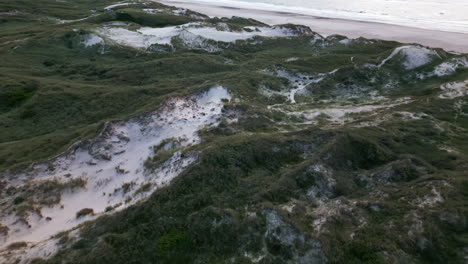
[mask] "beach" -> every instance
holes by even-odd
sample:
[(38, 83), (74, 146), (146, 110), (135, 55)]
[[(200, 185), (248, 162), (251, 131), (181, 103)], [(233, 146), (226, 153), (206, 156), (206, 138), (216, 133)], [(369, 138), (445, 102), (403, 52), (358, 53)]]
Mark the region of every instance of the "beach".
[(314, 31), (325, 36), (336, 34), (343, 35), (349, 38), (355, 38), (362, 37), (372, 39), (378, 39), (402, 42), (403, 43), (415, 43), (434, 48), (441, 48), (448, 51), (463, 53), (468, 53), (468, 34), (460, 32), (453, 32), (398, 25), (383, 23), (324, 17), (300, 14), (288, 12), (282, 12), (265, 10), (238, 8), (234, 7), (182, 2), (176, 1), (156, 0), (164, 4), (188, 9), (205, 14), (211, 17), (226, 17), (237, 16), (255, 19), (264, 23), (271, 25), (293, 23), (308, 26)]

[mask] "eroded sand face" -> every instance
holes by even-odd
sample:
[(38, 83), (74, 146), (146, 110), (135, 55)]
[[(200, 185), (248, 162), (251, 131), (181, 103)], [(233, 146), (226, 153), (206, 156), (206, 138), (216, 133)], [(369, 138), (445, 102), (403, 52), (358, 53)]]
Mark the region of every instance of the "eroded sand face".
[[(86, 221), (91, 220), (101, 215), (121, 210), (144, 199), (157, 189), (168, 184), (197, 158), (197, 153), (183, 153), (186, 149), (200, 142), (198, 131), (204, 127), (217, 125), (221, 116), (224, 102), (232, 97), (222, 86), (215, 86), (203, 93), (195, 96), (171, 98), (159, 110), (124, 121), (110, 122), (100, 136), (90, 143), (79, 143), (63, 154), (52, 160), (34, 165), (29, 169), (21, 173), (6, 173), (2, 176), (8, 188), (15, 188), (14, 195), (3, 194), (0, 217), (1, 225), (8, 228), (6, 234), (0, 234), (0, 248), (14, 242), (22, 241), (35, 243), (46, 240), (57, 233), (71, 229)], [(148, 168), (147, 160), (157, 155), (154, 146), (160, 146), (162, 151), (171, 151), (167, 161), (153, 168)], [(52, 197), (35, 194), (26, 193), (28, 189), (39, 190), (46, 184), (52, 186), (44, 195), (57, 194)], [(93, 211), (78, 217), (77, 213), (85, 207)], [(15, 205), (14, 199), (21, 196), (28, 198)], [(47, 206), (43, 202), (49, 198), (55, 198)], [(19, 214), (18, 206), (29, 206)]]
[[(239, 40), (250, 40), (256, 37), (276, 38), (277, 37), (291, 37), (303, 35), (313, 34), (310, 30), (303, 27), (298, 27), (294, 29), (280, 26), (264, 27), (245, 27), (237, 31), (230, 29), (228, 25), (224, 23), (219, 23), (215, 25), (199, 22), (194, 22), (177, 26), (173, 26), (158, 28), (142, 27), (135, 31), (130, 30), (122, 27), (116, 26), (115, 27), (107, 25), (94, 31), (102, 37), (116, 44), (139, 49), (148, 49), (153, 45), (171, 46), (174, 40), (180, 41), (186, 48), (195, 49), (201, 49), (210, 52), (214, 52), (222, 50), (218, 46), (210, 42), (234, 43)], [(88, 47), (99, 43), (95, 33), (87, 37), (84, 41), (84, 45)]]

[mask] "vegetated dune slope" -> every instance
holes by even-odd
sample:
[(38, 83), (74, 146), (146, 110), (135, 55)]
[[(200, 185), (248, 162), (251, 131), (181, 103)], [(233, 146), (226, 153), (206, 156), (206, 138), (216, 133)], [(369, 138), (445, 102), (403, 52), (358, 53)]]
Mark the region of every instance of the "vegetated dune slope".
[(41, 1), (0, 3), (0, 52), (3, 60), (0, 76), (0, 263), (463, 263), (468, 256), (467, 217), (468, 56), (411, 44), (365, 39), (350, 39), (336, 35), (323, 37), (300, 25), (266, 25), (254, 20), (239, 18), (211, 18), (192, 11), (151, 2), (73, 1)]

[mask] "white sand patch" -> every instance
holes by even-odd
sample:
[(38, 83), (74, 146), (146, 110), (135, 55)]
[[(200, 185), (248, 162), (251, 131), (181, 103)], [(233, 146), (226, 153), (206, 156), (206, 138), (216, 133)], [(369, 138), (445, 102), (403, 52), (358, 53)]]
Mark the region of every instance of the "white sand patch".
[[(312, 84), (321, 82), (326, 76), (336, 73), (340, 69), (336, 69), (332, 71), (327, 73), (311, 74), (295, 72), (288, 71), (283, 69), (275, 69), (274, 71), (264, 70), (260, 72), (274, 75), (280, 77), (284, 78), (288, 80), (292, 88), (288, 94), (289, 100), (292, 104), (296, 104), (296, 95), (305, 93), (307, 87)], [(283, 95), (283, 93), (274, 93), (279, 95)]]
[(336, 35), (332, 35), (323, 40), (319, 34), (318, 36), (314, 36), (314, 39), (310, 42), (313, 44), (317, 43), (317, 41), (319, 41), (319, 47), (324, 48), (331, 46), (339, 45), (343, 45), (347, 47), (354, 45), (361, 44), (365, 45), (375, 43), (375, 41), (373, 40), (369, 40), (362, 38), (345, 38), (341, 39), (342, 37), (343, 36)]
[(258, 27), (254, 26), (249, 26), (244, 28), (253, 31), (251, 32), (247, 32), (250, 33), (252, 37), (253, 36), (274, 37), (292, 37), (304, 35), (308, 35), (315, 34), (308, 27), (300, 26), (293, 27), (285, 26)]
[(446, 99), (451, 99), (464, 96), (468, 96), (468, 80), (463, 81), (465, 82), (452, 82), (444, 84), (439, 88), (443, 91), (442, 92), (439, 96), (439, 98)]
[(104, 10), (109, 11), (117, 7), (128, 6), (133, 4), (137, 4), (136, 3), (128, 2), (125, 2), (121, 3), (110, 5), (104, 8)]
[(83, 41), (82, 42), (83, 45), (85, 45), (85, 47), (91, 47), (96, 45), (100, 45), (104, 44), (104, 40), (100, 37), (95, 34), (89, 34), (85, 36)]
[[(395, 120), (399, 120), (403, 121), (408, 122), (416, 120), (421, 120), (419, 119), (430, 117), (430, 116), (424, 113), (415, 113), (403, 111), (399, 111), (381, 114), (381, 111), (377, 110), (376, 109), (376, 113), (372, 113), (367, 116), (371, 117), (375, 117), (375, 119), (371, 121), (362, 121), (364, 122), (359, 121), (358, 123), (353, 124), (353, 126), (360, 127), (378, 126), (379, 125), (386, 122)], [(408, 101), (400, 103), (402, 104), (411, 102), (408, 98)]]
[(222, 31), (214, 28), (208, 27), (195, 27), (193, 28), (188, 29), (188, 33), (189, 32), (197, 36), (203, 37), (203, 38), (217, 41), (226, 42), (235, 42), (238, 40), (246, 40), (251, 38), (256, 35), (249, 34), (251, 33), (242, 31), (240, 32)]
[(119, 21), (116, 21), (112, 22), (104, 24), (105, 27), (114, 27), (125, 26), (129, 26), (129, 24), (124, 22)]
[(195, 23), (189, 23), (184, 25), (160, 28), (142, 27), (136, 31), (132, 31), (122, 28), (105, 28), (97, 30), (99, 34), (121, 45), (145, 49), (155, 44), (164, 45), (172, 45), (172, 40), (176, 38), (180, 39), (187, 47), (215, 50), (217, 49), (207, 45), (206, 40), (212, 40), (217, 42), (234, 43), (239, 40), (246, 40), (251, 39), (257, 36), (264, 37), (289, 37), (301, 35), (302, 30), (293, 29), (286, 27), (277, 26), (273, 27), (247, 27), (240, 31), (227, 31), (222, 27), (214, 27), (209, 24)]
[(351, 39), (344, 39), (340, 41), (339, 42), (339, 43), (345, 45), (345, 46), (349, 46), (349, 45), (353, 44), (353, 40)]
[(380, 101), (387, 100), (388, 98), (384, 96), (380, 95), (379, 91), (374, 90), (369, 92), (369, 96), (372, 101)]
[(4, 249), (0, 251), (0, 263), (9, 264), (17, 263), (22, 264), (30, 263), (31, 259), (38, 258), (47, 259), (51, 257), (58, 252), (59, 248), (58, 243), (58, 239), (52, 239), (36, 245), (27, 245), (26, 247), (15, 250), (10, 250)]
[(353, 120), (349, 115), (355, 113), (370, 112), (377, 109), (383, 108), (383, 106), (375, 105), (367, 105), (369, 106), (364, 106), (345, 108), (338, 108), (318, 109), (314, 109), (308, 110), (301, 112), (295, 112), (291, 113), (299, 116), (303, 116), (309, 123), (314, 124), (318, 123), (318, 118), (321, 117), (333, 123), (340, 124), (342, 125)]
[(452, 147), (443, 145), (439, 146), (439, 149), (442, 150), (443, 150), (449, 153), (460, 154), (460, 152)]
[(37, 243), (29, 243), (26, 247), (16, 250), (0, 250), (0, 263), (4, 263), (7, 264), (11, 263), (20, 264), (29, 264), (34, 258), (48, 259), (55, 255), (59, 250), (65, 248), (71, 244), (79, 239), (78, 233), (78, 229), (66, 233), (67, 239), (66, 245), (61, 244), (60, 238), (54, 238)]
[[(108, 207), (114, 207), (114, 211), (123, 209), (147, 197), (158, 188), (168, 184), (188, 166), (196, 160), (196, 153), (183, 155), (182, 150), (200, 142), (198, 131), (204, 127), (217, 125), (222, 114), (223, 100), (232, 98), (227, 90), (219, 85), (198, 96), (174, 98), (167, 101), (159, 110), (125, 121), (110, 122), (101, 135), (93, 142), (78, 143), (67, 152), (47, 162), (33, 165), (30, 169), (19, 174), (6, 173), (2, 177), (8, 186), (20, 191), (14, 195), (0, 197), (3, 202), (0, 206), (0, 223), (9, 228), (8, 234), (0, 243), (0, 247), (18, 241), (37, 242), (45, 240), (55, 234), (72, 228), (87, 220), (91, 220), (105, 213)], [(27, 185), (35, 182), (55, 179), (66, 180), (84, 178), (87, 182), (85, 188), (63, 192), (59, 203), (48, 206), (39, 206), (37, 211), (28, 211), (25, 216), (17, 216), (12, 200), (21, 194), (20, 190)], [(179, 146), (168, 160), (152, 170), (145, 167), (145, 161), (154, 155), (153, 147), (168, 139), (177, 139)], [(84, 208), (91, 208), (93, 213), (78, 218), (76, 213)], [(140, 187), (147, 185), (147, 190), (139, 191)]]
[(328, 200), (333, 196), (333, 191), (336, 185), (336, 180), (332, 176), (333, 172), (322, 164), (315, 164), (309, 168), (307, 172), (313, 173), (315, 182), (315, 184), (307, 190), (307, 195), (312, 198), (314, 198), (317, 203), (321, 204)]
[(294, 209), (296, 206), (296, 202), (294, 201), (289, 201), (289, 202), (280, 206), (281, 208), (282, 209), (288, 212), (288, 213), (292, 213)]
[(297, 57), (292, 57), (287, 59), (286, 58), (285, 62), (291, 62), (299, 60), (299, 58)]
[(90, 16), (78, 19), (70, 20), (65, 20), (57, 19), (53, 19), (59, 24), (66, 24), (70, 23), (79, 22), (86, 20), (93, 17), (97, 16), (97, 14), (93, 14), (95, 15), (90, 15)]
[(444, 202), (444, 199), (439, 191), (434, 187), (433, 187), (430, 194), (427, 195), (422, 198), (418, 199), (416, 202), (420, 208), (434, 207), (436, 205), (440, 203)]
[(427, 114), (423, 113), (415, 113), (403, 111), (399, 111), (392, 114), (395, 116), (396, 115), (402, 120), (406, 121), (415, 120), (419, 120), (423, 118), (428, 116)]
[(274, 96), (278, 96), (289, 97), (289, 92), (287, 91), (277, 91), (270, 89), (267, 87), (263, 85), (261, 85), (259, 91), (261, 94), (269, 98)]
[(304, 124), (318, 124), (320, 119), (324, 119), (329, 122), (341, 125), (354, 121), (354, 119), (349, 115), (359, 113), (372, 112), (378, 109), (387, 108), (390, 106), (384, 105), (364, 105), (364, 106), (336, 108), (313, 109), (302, 111), (296, 112), (292, 112), (289, 114), (304, 118), (305, 120)]
[(458, 69), (464, 68), (468, 68), (468, 57), (456, 57), (458, 58), (453, 58), (436, 66), (433, 71), (430, 72), (420, 73), (417, 74), (417, 78), (423, 80), (427, 78), (434, 77), (434, 76), (439, 77), (448, 76), (456, 73)]
[(460, 58), (455, 58), (447, 62), (445, 62), (437, 66), (434, 70), (434, 71), (429, 77), (434, 75), (439, 77), (454, 74), (457, 70), (459, 68), (464, 68), (468, 67), (468, 60), (465, 56)]
[(313, 229), (317, 233), (321, 233), (325, 231), (324, 225), (328, 222), (329, 219), (339, 214), (343, 211), (352, 212), (354, 206), (355, 206), (356, 202), (349, 203), (348, 201), (338, 199), (336, 200), (332, 200), (325, 203), (321, 203), (318, 207), (314, 209), (313, 214), (314, 218), (315, 218), (312, 224)]
[(402, 46), (397, 48), (385, 59), (376, 67), (381, 67), (390, 60), (399, 54), (404, 58), (402, 63), (404, 68), (408, 70), (414, 69), (422, 66), (427, 64), (431, 62), (435, 56), (440, 57), (436, 51), (432, 50), (419, 46), (408, 45), (406, 46)]
[(167, 10), (164, 9), (142, 9), (142, 11), (148, 14), (152, 14), (163, 13)]
[[(353, 126), (360, 127), (375, 126), (390, 119), (394, 115), (384, 115), (385, 111), (388, 109), (411, 102), (411, 97), (404, 97), (391, 101), (378, 101), (373, 104), (361, 105), (339, 106), (330, 105), (325, 108), (316, 108), (297, 111), (284, 109), (277, 109), (289, 115), (299, 117), (303, 121), (297, 124), (309, 125), (311, 124), (316, 125), (323, 121), (325, 121), (331, 125), (344, 125), (352, 123)], [(401, 118), (410, 120), (414, 115), (414, 118), (421, 118), (425, 114), (415, 114), (409, 113), (405, 117), (405, 112), (401, 112)], [(364, 121), (370, 117), (378, 117), (374, 120), (370, 121)], [(278, 105), (271, 107), (276, 109), (281, 105)]]
[(190, 26), (188, 27), (183, 27), (189, 32), (207, 39), (211, 39), (216, 41), (225, 42), (235, 42), (238, 40), (245, 40), (250, 39), (256, 36), (267, 37), (292, 37), (297, 36), (300, 34), (294, 30), (290, 28), (278, 26), (268, 27), (246, 27), (241, 31), (227, 31), (219, 30), (219, 28), (205, 27), (194, 27)]
[(423, 233), (424, 232), (424, 228), (422, 219), (416, 212), (412, 211), (403, 217), (412, 224), (410, 226), (409, 224), (409, 229), (407, 233), (409, 235), (407, 236), (413, 237), (417, 236)]
[(315, 34), (311, 40), (310, 43), (313, 45), (317, 43), (319, 41), (323, 42), (324, 38), (320, 35), (319, 34)]
[(197, 14), (189, 11), (189, 10), (182, 8), (171, 9), (167, 8), (151, 9), (153, 8), (144, 8), (146, 9), (142, 9), (142, 11), (148, 14), (154, 14), (167, 13), (172, 14), (178, 16), (182, 16), (189, 17), (193, 19), (202, 20), (206, 19), (206, 17)]
[(0, 16), (12, 16), (20, 14), (22, 14), (24, 13), (17, 10), (12, 10), (10, 11), (0, 12)]
[(440, 57), (436, 51), (425, 48), (424, 47), (410, 46), (410, 47), (403, 49), (401, 52), (405, 58), (404, 59), (403, 66), (408, 70), (414, 69), (422, 66), (427, 64), (431, 62), (435, 56)]
[[(263, 252), (261, 253), (263, 254), (255, 254), (248, 252), (244, 252), (243, 256), (247, 258), (253, 263), (258, 263), (262, 260), (267, 256), (267, 253)], [(266, 249), (263, 250), (266, 251)]]
[(329, 220), (335, 218), (335, 217), (346, 216), (346, 218), (351, 218), (356, 225), (356, 230), (363, 228), (367, 224), (367, 220), (358, 211), (356, 206), (358, 202), (337, 198), (339, 199), (334, 200), (330, 200), (324, 203), (319, 204), (319, 206), (312, 211), (311, 216), (314, 217), (314, 221), (312, 222), (312, 226), (315, 232), (318, 234), (327, 232), (326, 225)]
[(183, 16), (189, 17), (193, 19), (202, 20), (206, 19), (206, 17), (193, 13), (189, 12), (189, 10), (182, 8), (178, 8), (174, 10), (172, 10), (172, 12), (174, 15)]
[(282, 77), (288, 79), (293, 88), (293, 89), (290, 90), (289, 95), (289, 99), (292, 104), (293, 104), (297, 103), (295, 99), (296, 95), (302, 93), (306, 88), (308, 86), (313, 83), (317, 83), (323, 80), (322, 76), (315, 78), (310, 75), (299, 73), (292, 73), (288, 71), (284, 70), (277, 70), (275, 73), (276, 76)]
[(150, 46), (155, 44), (166, 45), (171, 45), (172, 38), (178, 34), (171, 28), (162, 28), (158, 35), (146, 35), (140, 32), (131, 31), (127, 29), (123, 28), (105, 28), (97, 31), (97, 32), (107, 38), (115, 42), (120, 45), (143, 49), (149, 48)]

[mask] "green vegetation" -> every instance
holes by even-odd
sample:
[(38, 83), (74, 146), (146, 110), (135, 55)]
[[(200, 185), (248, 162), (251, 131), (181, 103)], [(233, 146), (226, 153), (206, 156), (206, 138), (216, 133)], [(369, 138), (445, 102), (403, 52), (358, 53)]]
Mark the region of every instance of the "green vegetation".
[[(171, 231), (167, 234), (159, 238), (157, 245), (156, 254), (159, 257), (164, 258), (168, 258), (172, 252), (177, 251), (184, 251), (184, 244), (188, 244), (189, 242), (188, 236), (186, 233), (174, 230), (175, 231)], [(187, 262), (190, 259), (186, 259)], [(176, 260), (179, 261), (181, 260)]]
[(94, 214), (94, 210), (90, 208), (86, 208), (82, 209), (76, 213), (76, 218), (78, 218), (89, 215), (93, 215)]
[[(427, 209), (411, 203), (433, 185), (442, 188), (439, 183), (463, 180), (463, 170), (447, 170), (437, 165), (439, 160), (447, 160), (444, 166), (457, 167), (460, 162), (467, 163), (463, 157), (448, 158), (449, 154), (437, 149), (436, 143), (426, 144), (424, 149), (419, 150), (409, 143), (414, 140), (411, 132), (395, 136), (395, 132), (402, 128), (397, 124), (390, 124), (384, 127), (388, 132), (379, 129), (327, 132), (313, 129), (279, 135), (267, 134), (254, 138), (234, 135), (208, 142), (199, 163), (174, 180), (173, 184), (156, 192), (149, 201), (113, 216), (103, 217), (97, 220), (98, 229), (91, 225), (82, 233), (83, 243), (59, 255), (51, 263), (79, 259), (79, 263), (99, 262), (136, 263), (172, 263), (180, 261), (221, 262), (233, 258), (241, 262), (244, 251), (261, 255), (269, 251), (263, 262), (285, 262), (298, 256), (289, 255), (288, 246), (279, 241), (275, 244), (265, 243), (273, 238), (265, 233), (269, 224), (264, 220), (269, 210), (278, 212), (287, 224), (296, 226), (303, 235), (319, 238), (329, 261), (333, 263), (351, 262), (356, 263), (387, 263), (389, 259), (403, 257), (415, 263), (438, 263), (444, 259), (456, 264), (461, 252), (458, 247), (461, 237), (449, 230), (456, 227), (466, 231), (465, 226), (459, 226), (466, 211), (461, 207), (463, 186), (444, 189), (444, 206)], [(327, 232), (317, 233), (313, 227), (313, 221), (320, 216), (317, 205), (312, 197), (306, 195), (309, 189), (321, 180), (321, 172), (312, 173), (310, 169), (316, 164), (322, 164), (332, 172), (337, 182), (329, 199), (343, 202), (340, 206), (331, 201), (329, 211), (339, 210), (325, 225)], [(384, 182), (379, 183), (380, 171), (389, 163), (404, 160), (407, 155), (425, 157), (432, 165), (412, 162), (418, 166), (433, 168), (400, 183)], [(411, 211), (424, 220), (424, 231), (407, 237), (408, 232), (416, 232), (412, 226)], [(296, 207), (290, 212), (283, 210), (283, 205), (293, 200)], [(431, 239), (428, 248), (419, 248), (417, 240)], [(454, 223), (440, 222), (445, 214), (452, 215)], [(419, 136), (422, 141), (434, 140), (432, 135)], [(419, 255), (436, 250), (437, 254), (432, 253), (420, 259)], [(311, 246), (306, 244), (302, 252), (309, 250)], [(352, 232), (356, 232), (353, 238), (349, 237)]]
[[(418, 78), (439, 64), (456, 56), (439, 50), (440, 59), (411, 71), (402, 70), (400, 57), (380, 68), (363, 65), (377, 64), (389, 55), (400, 43), (359, 39), (350, 45), (339, 44), (343, 37), (333, 36), (315, 43), (313, 35), (288, 38), (255, 38), (256, 44), (243, 41), (228, 45), (220, 43), (221, 52), (207, 52), (174, 45), (170, 50), (142, 50), (111, 44), (100, 47), (84, 47), (83, 38), (108, 22), (126, 22), (130, 30), (143, 26), (160, 27), (197, 21), (196, 16), (177, 16), (160, 3), (136, 4), (105, 11), (104, 7), (115, 2), (83, 0), (58, 2), (54, 0), (18, 1), (0, 4), (0, 12), (19, 11), (0, 18), (0, 171), (9, 173), (59, 154), (77, 141), (91, 139), (100, 133), (106, 121), (129, 118), (156, 109), (169, 97), (197, 93), (217, 84), (227, 87), (234, 97), (223, 109), (224, 117), (219, 126), (201, 130), (202, 143), (184, 150), (198, 154), (198, 160), (167, 186), (159, 189), (146, 200), (122, 211), (100, 217), (83, 225), (78, 242), (65, 242), (58, 254), (50, 259), (34, 259), (36, 263), (287, 263), (462, 263), (466, 260), (468, 200), (468, 112), (467, 95), (449, 99), (439, 99), (441, 83), (468, 80), (468, 70), (462, 67), (449, 76)], [(76, 179), (69, 182), (50, 181), (30, 186), (11, 201), (11, 210), (25, 218), (29, 212), (60, 202), (62, 191), (85, 188), (86, 180)], [(288, 79), (271, 73), (276, 69), (323, 77), (322, 81), (310, 85), (295, 98), (298, 104), (289, 104), (289, 92), (292, 88)], [(182, 140), (174, 138), (152, 147), (153, 153), (145, 162), (146, 169), (155, 170), (181, 150)], [(234, 31), (250, 25), (261, 26), (261, 22), (235, 17), (231, 19), (207, 19), (212, 23), (226, 23)], [(151, 184), (137, 185), (127, 182), (114, 191), (145, 193), (153, 189)], [(355, 109), (369, 104), (383, 106), (366, 112), (352, 111), (340, 117), (337, 109)], [(17, 192), (0, 179), (0, 192), (14, 196)], [(169, 12), (146, 14), (141, 8), (164, 8)], [(76, 213), (77, 218), (94, 214), (93, 208), (85, 208)], [(307, 111), (327, 110), (311, 121)], [(131, 173), (117, 165), (116, 178)], [(108, 205), (105, 211), (109, 213), (123, 204)], [(66, 20), (81, 19), (89, 16), (86, 20), (57, 23), (57, 19)], [(259, 91), (264, 87), (275, 93), (270, 96)], [(0, 224), (0, 236), (10, 231)], [(235, 117), (236, 122), (228, 122), (227, 117)], [(338, 69), (334, 74), (319, 75)], [(11, 250), (28, 246), (21, 244)]]
[(167, 139), (162, 142), (159, 145), (151, 147), (155, 155), (148, 157), (144, 164), (145, 168), (149, 170), (154, 170), (162, 165), (170, 159), (174, 153), (181, 149), (181, 145), (182, 139), (170, 138), (172, 139)]
[(15, 242), (17, 243), (13, 243), (8, 246), (8, 249), (11, 250), (17, 250), (22, 248), (27, 247), (27, 243), (25, 242)]
[(46, 180), (32, 181), (18, 188), (11, 186), (2, 191), (6, 197), (10, 196), (14, 197), (11, 202), (11, 204), (7, 204), (3, 213), (13, 213), (22, 218), (26, 222), (28, 217), (31, 213), (35, 213), (42, 218), (41, 208), (44, 207), (52, 206), (60, 203), (63, 193), (67, 191), (69, 192), (73, 192), (86, 187), (87, 181), (82, 178), (74, 178), (63, 182), (56, 179), (50, 180)]

